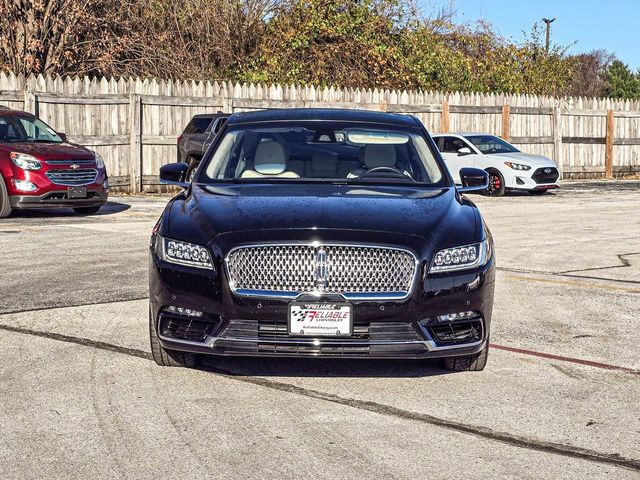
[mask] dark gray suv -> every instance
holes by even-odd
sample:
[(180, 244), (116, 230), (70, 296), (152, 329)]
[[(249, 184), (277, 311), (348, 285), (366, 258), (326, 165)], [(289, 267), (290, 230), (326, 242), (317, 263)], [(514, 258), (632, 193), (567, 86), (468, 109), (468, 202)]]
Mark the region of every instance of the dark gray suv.
[(222, 126), (230, 115), (220, 112), (213, 114), (201, 114), (195, 115), (187, 125), (177, 141), (177, 161), (181, 163), (189, 164), (188, 179), (194, 174), (204, 153)]

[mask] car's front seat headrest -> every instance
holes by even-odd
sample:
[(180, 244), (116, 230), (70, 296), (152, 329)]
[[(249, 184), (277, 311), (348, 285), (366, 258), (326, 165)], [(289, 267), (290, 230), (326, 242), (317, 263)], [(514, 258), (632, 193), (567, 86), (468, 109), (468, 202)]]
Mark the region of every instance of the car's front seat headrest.
[(283, 146), (279, 142), (270, 140), (259, 143), (256, 149), (254, 159), (254, 170), (259, 173), (265, 175), (277, 175), (283, 173), (287, 167), (287, 160), (285, 150)]
[(363, 163), (367, 169), (372, 169), (378, 167), (391, 167), (395, 168), (397, 159), (395, 145), (379, 144), (367, 144), (363, 150)]

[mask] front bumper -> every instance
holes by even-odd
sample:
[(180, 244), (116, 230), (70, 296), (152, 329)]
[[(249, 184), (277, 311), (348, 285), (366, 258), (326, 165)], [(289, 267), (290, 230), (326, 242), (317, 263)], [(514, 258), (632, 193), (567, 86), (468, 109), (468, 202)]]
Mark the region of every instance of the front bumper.
[[(506, 188), (518, 190), (546, 190), (558, 188), (559, 172), (555, 167), (542, 167), (526, 171), (512, 170), (510, 169), (504, 173)], [(548, 173), (544, 170), (551, 170)]]
[[(400, 301), (353, 301), (353, 334), (350, 338), (288, 336), (287, 327), (289, 301), (282, 299), (262, 299), (235, 296), (228, 288), (224, 272), (193, 269), (163, 262), (152, 251), (150, 261), (150, 308), (151, 320), (162, 346), (167, 349), (204, 354), (254, 356), (379, 358), (431, 358), (473, 354), (482, 350), (488, 342), (494, 291), (494, 258), (484, 267), (465, 273), (431, 276), (419, 279), (410, 298)], [(466, 337), (469, 341), (460, 342), (440, 341), (439, 332), (468, 329), (473, 335)], [(471, 310), (476, 314), (470, 319), (442, 323), (438, 321), (437, 316)], [(189, 318), (167, 312), (166, 308), (171, 305), (196, 310), (204, 314), (198, 318)], [(335, 297), (314, 298), (314, 302), (335, 301)]]
[(108, 190), (101, 188), (87, 188), (87, 198), (68, 199), (65, 191), (59, 190), (51, 191), (41, 195), (13, 195), (9, 197), (11, 208), (44, 208), (85, 207), (94, 207), (104, 205), (108, 199)]

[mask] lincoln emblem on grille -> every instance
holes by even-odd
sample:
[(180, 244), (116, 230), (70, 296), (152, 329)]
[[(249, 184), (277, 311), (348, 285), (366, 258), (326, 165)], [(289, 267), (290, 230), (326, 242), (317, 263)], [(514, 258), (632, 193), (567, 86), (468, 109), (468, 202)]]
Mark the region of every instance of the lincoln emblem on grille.
[(552, 170), (549, 168), (545, 168), (544, 171), (544, 173), (549, 174), (550, 174)]
[(315, 262), (315, 282), (317, 290), (322, 290), (326, 287), (328, 278), (328, 272), (327, 255), (325, 250), (321, 249), (316, 253)]

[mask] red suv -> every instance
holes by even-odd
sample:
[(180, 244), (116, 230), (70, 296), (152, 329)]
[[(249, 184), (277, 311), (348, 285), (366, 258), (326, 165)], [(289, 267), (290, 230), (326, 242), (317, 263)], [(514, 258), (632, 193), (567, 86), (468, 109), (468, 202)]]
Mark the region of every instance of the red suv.
[(64, 134), (58, 133), (36, 117), (28, 113), (9, 109), (0, 106), (0, 218), (8, 216), (14, 208), (72, 207), (78, 214), (94, 214), (107, 202), (109, 188), (108, 179), (104, 163), (100, 155), (81, 146), (68, 143)]

